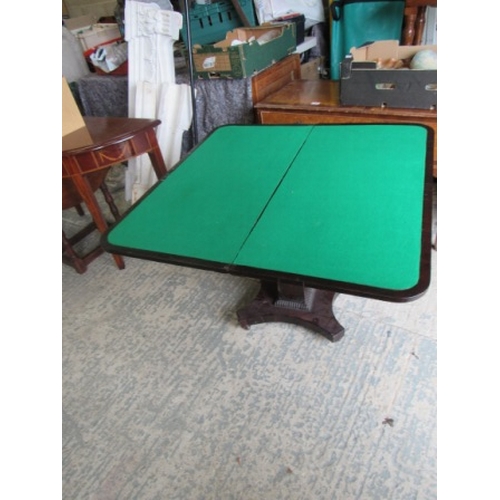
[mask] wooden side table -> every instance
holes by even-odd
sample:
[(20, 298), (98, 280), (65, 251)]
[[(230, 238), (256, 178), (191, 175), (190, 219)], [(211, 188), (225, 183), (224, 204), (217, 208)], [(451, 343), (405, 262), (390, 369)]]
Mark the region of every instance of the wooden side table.
[(352, 106), (341, 106), (339, 100), (339, 85), (337, 81), (327, 80), (293, 80), (279, 90), (263, 99), (254, 106), (257, 122), (261, 124), (302, 124), (343, 123), (417, 123), (429, 126), (433, 129), (435, 134), (434, 151), (434, 165), (433, 169), (434, 177), (437, 177), (437, 110), (391, 108)]
[[(155, 172), (158, 179), (162, 179), (168, 174), (160, 148), (158, 144), (155, 129), (162, 121), (155, 119), (88, 117), (84, 117), (84, 122), (93, 141), (90, 145), (62, 151), (62, 205), (63, 209), (76, 206), (82, 202), (86, 205), (99, 232), (104, 233), (108, 228), (108, 224), (105, 219), (94, 193), (103, 182), (107, 173), (112, 166), (144, 154), (148, 154)], [(79, 262), (73, 254), (71, 263), (78, 272), (85, 272), (87, 263), (91, 260)], [(124, 263), (121, 255), (112, 255), (119, 269), (124, 269)], [(100, 252), (92, 252), (94, 259)], [(116, 218), (120, 214), (114, 214)]]

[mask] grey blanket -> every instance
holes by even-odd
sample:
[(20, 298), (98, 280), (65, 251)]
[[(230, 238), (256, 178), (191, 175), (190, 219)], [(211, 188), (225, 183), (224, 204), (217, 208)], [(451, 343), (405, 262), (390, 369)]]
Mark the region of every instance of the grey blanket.
[[(219, 126), (229, 124), (248, 124), (254, 122), (251, 86), (251, 78), (231, 80), (227, 79), (199, 80), (195, 81), (196, 95), (196, 123), (199, 142), (203, 140), (209, 133)], [(126, 76), (97, 75), (93, 74), (82, 78), (77, 83), (77, 89), (83, 109), (83, 114), (89, 116), (114, 116), (123, 117), (128, 116), (128, 80)], [(189, 83), (189, 77), (187, 72), (178, 74), (176, 79), (177, 83)], [(191, 134), (185, 137), (183, 150), (190, 149), (193, 144), (193, 138)]]

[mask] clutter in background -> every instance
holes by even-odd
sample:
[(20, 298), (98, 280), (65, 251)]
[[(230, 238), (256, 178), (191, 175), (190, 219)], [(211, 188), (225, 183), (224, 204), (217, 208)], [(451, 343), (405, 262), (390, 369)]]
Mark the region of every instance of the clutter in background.
[(352, 48), (341, 64), (340, 89), (340, 103), (344, 105), (407, 108), (434, 109), (437, 107), (437, 45), (417, 46), (400, 46), (398, 40), (382, 40), (356, 48)]
[(331, 79), (340, 80), (340, 68), (343, 58), (348, 55), (351, 48), (359, 47), (367, 43), (382, 40), (399, 40), (403, 29), (405, 5), (405, 0), (379, 0), (375, 1), (359, 0), (344, 1), (336, 0), (330, 3), (331, 26), (330, 49), (330, 71)]
[[(236, 43), (246, 46), (232, 52), (231, 58), (246, 57), (247, 52), (253, 58), (250, 63), (243, 61), (230, 63), (231, 68), (221, 69), (221, 55), (209, 56), (213, 64), (214, 71), (196, 67), (197, 78), (244, 78), (266, 68), (295, 51), (297, 46), (303, 43), (306, 37), (306, 31), (324, 20), (322, 0), (295, 1), (289, 2), (258, 0), (200, 0), (189, 4), (189, 16), (184, 13), (184, 3), (176, 2), (183, 19), (179, 46), (187, 62), (188, 54), (183, 48), (187, 43), (187, 25), (189, 21), (191, 44), (196, 47), (197, 61), (201, 53), (217, 52), (217, 47), (226, 45), (226, 39), (236, 36), (240, 40)], [(79, 42), (84, 59), (90, 71), (98, 74), (121, 75), (128, 75), (128, 48), (125, 39), (125, 0), (117, 0), (116, 7), (111, 17), (97, 19), (90, 15), (63, 18), (63, 25)], [(281, 40), (269, 40), (266, 45), (260, 38), (258, 46), (254, 45), (257, 41), (251, 37), (242, 36), (240, 29), (258, 28), (272, 25), (283, 25)], [(308, 36), (308, 47), (303, 47), (299, 50), (303, 62), (307, 62), (310, 54), (319, 61), (319, 54), (312, 55), (311, 47), (316, 47), (316, 37)], [(169, 8), (173, 4), (168, 0), (141, 0), (145, 3), (155, 3), (162, 9)], [(77, 55), (81, 69), (75, 76), (84, 76), (88, 71), (83, 68), (81, 58)], [(289, 35), (293, 35), (295, 48), (290, 50)], [(67, 41), (63, 36), (63, 53)], [(72, 79), (68, 73), (68, 81)]]
[(295, 51), (296, 47), (295, 31), (289, 23), (284, 25), (275, 25), (250, 28), (238, 28), (228, 33), (223, 41), (210, 45), (201, 46), (195, 44), (193, 51), (194, 69), (198, 78), (243, 78), (248, 77), (282, 59)]
[[(118, 23), (100, 23), (92, 16), (88, 15), (74, 18), (64, 19), (64, 26), (79, 42), (83, 56), (92, 71), (108, 74), (126, 74), (127, 48), (121, 31)], [(63, 36), (63, 51), (64, 49), (64, 34)]]
[[(252, 0), (239, 0), (239, 6), (240, 12), (238, 13), (232, 1), (228, 0), (218, 0), (220, 1), (201, 4), (192, 4), (189, 10), (189, 21), (191, 40), (193, 44), (201, 44), (199, 45), (212, 44), (224, 40), (228, 32), (234, 29), (247, 25), (247, 27), (256, 26), (257, 24)], [(188, 16), (183, 15), (183, 26), (181, 30), (181, 36), (184, 42), (187, 43), (187, 28)], [(245, 19), (240, 18), (244, 16)]]
[(254, 0), (255, 12), (260, 25), (274, 20), (274, 19), (289, 15), (293, 13), (298, 13), (305, 16), (305, 30), (309, 29), (314, 25), (325, 21), (324, 8), (322, 0)]
[(187, 43), (187, 25), (189, 21), (191, 41), (193, 45), (193, 59), (196, 77), (205, 79), (222, 78), (246, 78), (268, 67), (296, 51), (302, 53), (316, 45), (316, 40), (313, 36), (308, 38), (309, 48), (298, 48), (305, 40), (305, 26), (317, 24), (323, 17), (317, 13), (308, 19), (302, 12), (310, 13), (312, 4), (315, 10), (323, 12), (321, 0), (302, 2), (257, 2), (253, 0), (219, 0), (215, 2), (199, 2), (191, 5), (188, 16), (184, 16), (181, 37)]
[(116, 42), (97, 47), (90, 55), (90, 59), (94, 67), (106, 73), (111, 73), (118, 69), (123, 64), (127, 61), (128, 57), (127, 50), (127, 44)]
[(63, 25), (62, 28), (62, 75), (66, 78), (67, 82), (75, 82), (90, 73), (89, 67), (84, 57), (81, 45), (77, 38)]

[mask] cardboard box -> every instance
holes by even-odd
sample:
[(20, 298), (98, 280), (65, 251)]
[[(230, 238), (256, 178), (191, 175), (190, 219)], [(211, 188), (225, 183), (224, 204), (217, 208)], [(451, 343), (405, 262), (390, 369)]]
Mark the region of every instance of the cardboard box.
[(350, 54), (344, 58), (341, 64), (340, 89), (340, 104), (344, 105), (407, 108), (432, 109), (437, 109), (437, 70), (387, 69), (377, 69), (376, 59), (386, 60), (390, 59), (401, 60), (409, 60), (418, 52), (425, 49), (431, 49), (437, 51), (437, 46), (432, 45), (420, 46), (399, 46), (398, 40), (383, 40), (361, 47), (351, 49)]
[(91, 28), (78, 34), (77, 36), (82, 46), (84, 53), (103, 45), (122, 40), (122, 36), (117, 23), (112, 23), (106, 24), (102, 23), (92, 24)]
[(64, 20), (65, 27), (79, 40), (82, 47), (82, 52), (87, 55), (88, 52), (97, 47), (115, 41), (122, 40), (122, 36), (117, 23), (96, 23), (93, 16), (88, 15)]
[(271, 27), (238, 28), (227, 33), (225, 39), (212, 45), (193, 47), (193, 56), (195, 75), (199, 78), (205, 79), (216, 78), (243, 78), (248, 77), (284, 58), (295, 51), (296, 47), (295, 27), (293, 23)]
[(63, 76), (62, 81), (62, 151), (68, 150), (91, 145), (93, 141), (67, 82)]
[(79, 32), (88, 29), (97, 22), (97, 17), (90, 15), (84, 15), (86, 16), (81, 16), (73, 18), (68, 18), (63, 21), (66, 28), (70, 31), (75, 35)]
[(295, 23), (296, 43), (298, 46), (305, 41), (305, 15), (297, 13), (291, 13), (272, 20), (268, 23), (263, 24), (265, 25), (269, 24), (284, 23)]

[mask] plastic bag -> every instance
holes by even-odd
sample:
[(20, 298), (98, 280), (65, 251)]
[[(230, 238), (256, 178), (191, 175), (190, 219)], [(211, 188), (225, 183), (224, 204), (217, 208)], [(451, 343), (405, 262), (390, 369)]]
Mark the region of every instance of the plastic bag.
[(90, 59), (93, 65), (106, 73), (110, 73), (123, 64), (128, 59), (127, 48), (127, 42), (118, 42), (99, 47), (90, 55)]

